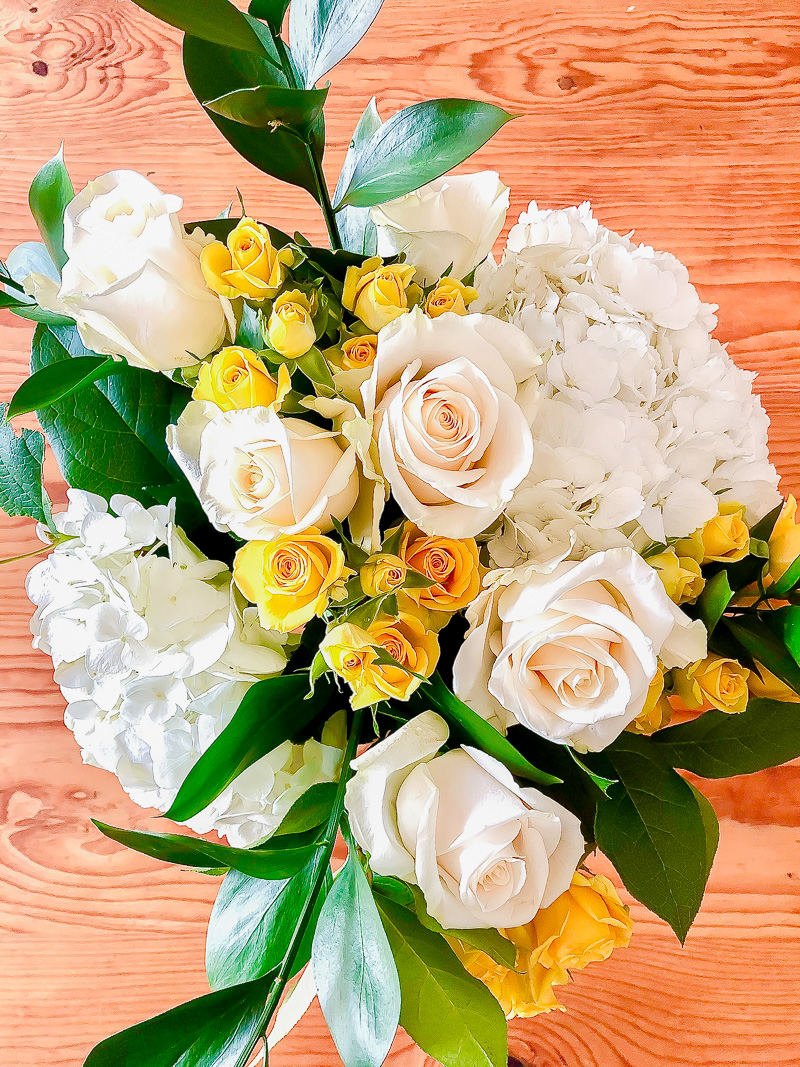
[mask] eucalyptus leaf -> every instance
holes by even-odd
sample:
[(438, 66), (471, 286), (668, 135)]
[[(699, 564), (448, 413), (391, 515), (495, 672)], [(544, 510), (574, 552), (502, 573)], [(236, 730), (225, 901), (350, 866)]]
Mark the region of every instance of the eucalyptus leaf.
[(355, 47), (368, 30), (379, 13), (383, 0), (292, 0), (289, 16), (289, 35), (294, 59), (305, 86), (311, 88)]
[(259, 54), (263, 52), (263, 45), (241, 12), (228, 0), (133, 0), (141, 7), (162, 20), (191, 35), (230, 49), (242, 50)]
[(495, 105), (476, 101), (453, 99), (437, 99), (412, 105), (398, 112), (383, 124), (361, 148), (344, 194), (336, 200), (336, 211), (345, 206), (368, 207), (398, 198), (417, 189), (458, 165), (484, 145), (513, 116)]
[(41, 168), (34, 178), (29, 191), (29, 206), (45, 245), (55, 265), (60, 269), (65, 265), (67, 258), (64, 249), (64, 214), (67, 207), (74, 197), (74, 189), (64, 162), (62, 145), (58, 153)]
[(42, 467), (44, 456), (44, 438), (38, 431), (23, 428), (18, 436), (6, 419), (6, 406), (0, 403), (0, 508), (11, 516), (22, 516), (32, 518), (44, 524), (50, 523), (50, 502), (43, 485)]
[[(350, 251), (368, 256), (374, 255), (377, 250), (377, 233), (376, 228), (370, 217), (370, 209), (366, 207), (343, 206), (337, 214), (337, 223), (344, 248)], [(342, 198), (351, 178), (361, 148), (377, 131), (382, 124), (374, 96), (365, 109), (356, 126), (338, 180), (333, 201), (338, 202)]]
[(329, 88), (308, 90), (271, 85), (261, 85), (256, 87), (236, 90), (204, 103), (207, 110), (241, 124), (274, 132), (283, 127), (292, 131), (302, 138), (308, 137), (323, 108)]
[(45, 408), (56, 401), (71, 395), (100, 379), (123, 370), (124, 364), (104, 356), (80, 356), (68, 360), (58, 361), (42, 368), (25, 380), (15, 393), (9, 406), (7, 415), (9, 419), (18, 415)]

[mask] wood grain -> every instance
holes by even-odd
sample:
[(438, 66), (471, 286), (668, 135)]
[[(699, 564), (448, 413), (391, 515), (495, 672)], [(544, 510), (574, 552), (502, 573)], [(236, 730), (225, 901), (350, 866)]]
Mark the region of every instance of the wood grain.
[[(385, 113), (423, 97), (443, 95), (489, 98), (520, 115), (468, 167), (495, 167), (513, 190), (512, 216), (532, 198), (556, 207), (591, 199), (602, 222), (680, 255), (707, 299), (720, 304), (719, 334), (740, 364), (760, 373), (757, 386), (773, 419), (771, 441), (786, 490), (800, 490), (800, 243), (800, 0), (647, 0), (574, 0), (568, 3), (468, 0), (435, 6), (388, 0), (375, 29), (333, 76), (326, 169), (335, 177), (354, 123), (371, 93)], [(0, 739), (0, 1065), (78, 1067), (93, 1041), (204, 990), (203, 932), (216, 887), (214, 880), (164, 867), (103, 840), (89, 825), (92, 814), (127, 825), (151, 826), (150, 815), (130, 804), (113, 778), (80, 762), (46, 658), (30, 650), (22, 563), (1, 568), (3, 680)], [(683, 950), (661, 923), (634, 904), (637, 927), (632, 947), (579, 975), (562, 996), (570, 1011), (512, 1026), (512, 1053), (527, 1067), (799, 1067), (800, 935), (800, 767), (788, 767), (737, 781), (704, 784), (722, 819), (722, 844), (704, 906)], [(187, 218), (208, 217), (241, 191), (254, 214), (322, 239), (322, 224), (309, 198), (257, 173), (222, 143), (189, 94), (181, 75), (177, 35), (126, 0), (4, 0), (0, 6), (0, 254), (36, 233), (25, 206), (29, 179), (63, 139), (76, 185), (114, 167), (135, 167), (185, 199)], [(329, 1067), (339, 1062), (317, 1012), (272, 1057), (276, 1066)], [(7, 398), (25, 374), (30, 327), (1, 313), (0, 397)], [(36, 545), (27, 522), (2, 520), (4, 557)], [(424, 1060), (400, 1035), (391, 1057), (394, 1067), (410, 1067)]]

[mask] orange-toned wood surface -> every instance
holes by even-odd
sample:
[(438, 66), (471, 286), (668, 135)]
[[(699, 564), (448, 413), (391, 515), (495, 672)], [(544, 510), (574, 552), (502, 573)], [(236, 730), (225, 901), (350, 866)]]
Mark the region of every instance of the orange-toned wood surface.
[[(686, 261), (705, 298), (721, 304), (719, 334), (742, 365), (759, 372), (758, 386), (773, 420), (771, 441), (785, 490), (800, 490), (800, 130), (800, 0), (569, 0), (458, 0), (450, 5), (388, 0), (374, 30), (334, 75), (329, 105), (329, 173), (334, 179), (354, 122), (371, 93), (385, 113), (423, 97), (446, 95), (490, 98), (522, 116), (476, 157), (474, 167), (495, 167), (512, 189), (512, 213), (532, 199), (560, 207), (590, 198), (601, 221), (675, 253)], [(205, 990), (202, 941), (216, 883), (139, 857), (102, 838), (88, 823), (92, 814), (124, 825), (153, 826), (108, 774), (81, 765), (46, 658), (30, 650), (23, 563), (0, 568), (2, 706), (0, 720), (0, 1066), (78, 1067), (96, 1039)], [(562, 996), (570, 1011), (512, 1026), (512, 1053), (527, 1067), (785, 1067), (800, 1065), (800, 766), (707, 787), (722, 820), (722, 841), (706, 902), (683, 950), (665, 926), (634, 904), (637, 926), (632, 948), (581, 974)], [(125, 0), (0, 0), (0, 255), (35, 232), (26, 209), (27, 184), (63, 139), (76, 185), (115, 167), (134, 167), (185, 199), (186, 219), (213, 216), (241, 190), (252, 213), (321, 240), (321, 222), (310, 199), (259, 174), (227, 148), (190, 96), (181, 75), (177, 34)], [(272, 1057), (276, 1066), (329, 1067), (339, 1062), (317, 1012)], [(0, 398), (9, 397), (25, 374), (30, 328), (0, 312)], [(36, 547), (29, 523), (2, 520), (3, 557)], [(398, 1067), (422, 1061), (400, 1038), (391, 1061)], [(63, 498), (53, 470), (53, 495)]]

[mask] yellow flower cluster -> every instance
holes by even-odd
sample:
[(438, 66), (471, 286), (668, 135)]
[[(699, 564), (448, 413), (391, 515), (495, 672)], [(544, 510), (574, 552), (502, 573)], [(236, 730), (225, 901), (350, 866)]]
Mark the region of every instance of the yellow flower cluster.
[(197, 382), (192, 393), (193, 399), (212, 402), (225, 411), (280, 403), (290, 387), (288, 374), (282, 366), (279, 371), (277, 382), (273, 379), (256, 353), (248, 349), (236, 346), (225, 348), (218, 352), (211, 361), (201, 364)]
[(366, 260), (361, 266), (352, 266), (348, 268), (345, 279), (342, 301), (344, 307), (355, 315), (371, 330), (376, 332), (409, 310), (408, 288), (416, 270), (412, 265), (385, 265), (378, 256)]
[(674, 549), (679, 557), (689, 557), (700, 565), (712, 562), (738, 562), (748, 553), (750, 544), (750, 533), (744, 519), (745, 507), (735, 502), (721, 502), (717, 515), (689, 537), (678, 541)]
[(275, 296), (286, 278), (287, 270), (294, 262), (294, 256), (290, 248), (275, 250), (267, 228), (249, 217), (243, 217), (228, 236), (226, 244), (216, 240), (203, 248), (200, 258), (201, 268), (207, 285), (215, 292), (230, 299), (245, 297), (255, 300), (261, 300)]
[(435, 584), (428, 587), (403, 590), (402, 599), (417, 608), (433, 612), (453, 613), (469, 605), (480, 591), (482, 578), (477, 545), (474, 538), (460, 539), (437, 535), (426, 535), (411, 523), (406, 523), (400, 544), (400, 555), (406, 566), (420, 573)]

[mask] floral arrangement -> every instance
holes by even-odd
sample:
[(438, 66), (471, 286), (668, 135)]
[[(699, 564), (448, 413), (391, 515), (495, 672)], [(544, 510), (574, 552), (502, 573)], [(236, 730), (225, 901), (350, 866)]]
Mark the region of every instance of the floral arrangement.
[[(112, 772), (134, 800), (197, 833), (141, 832), (95, 823), (101, 833), (146, 855), (221, 879), (206, 942), (210, 993), (101, 1042), (86, 1067), (243, 1067), (286, 1035), (316, 995), (346, 1067), (379, 1067), (399, 1026), (444, 1067), (500, 1067), (507, 1059), (506, 1019), (559, 1009), (559, 986), (630, 941), (632, 922), (611, 881), (591, 869), (593, 852), (604, 852), (630, 893), (685, 937), (700, 905), (719, 836), (713, 808), (681, 770), (706, 779), (753, 772), (800, 756), (800, 536), (794, 499), (781, 500), (767, 448), (767, 418), (745, 374), (712, 335), (717, 320), (676, 259), (602, 227), (587, 205), (553, 212), (531, 205), (511, 230), (499, 262), (491, 254), (509, 208), (509, 191), (494, 173), (447, 175), (512, 117), (492, 104), (460, 100), (423, 101), (382, 120), (371, 101), (358, 124), (333, 198), (323, 177), (325, 74), (355, 45), (377, 15), (381, 0), (293, 0), (283, 41), (287, 0), (253, 0), (247, 15), (225, 0), (138, 0), (183, 31), (187, 81), (219, 130), (252, 165), (310, 192), (324, 213), (332, 247), (318, 248), (248, 215), (182, 223), (180, 199), (128, 170), (102, 175), (76, 195), (60, 153), (33, 180), (29, 202), (44, 242), (19, 245), (0, 266), (0, 307), (34, 322), (31, 374), (4, 410), (0, 431), (0, 505), (36, 520), (44, 547), (28, 578), (34, 646), (49, 654), (84, 761)], [(67, 510), (53, 514), (41, 475), (46, 437), (69, 487)], [(35, 410), (44, 432), (12, 429), (11, 419)], [(339, 833), (348, 856), (333, 876), (330, 863)]]

